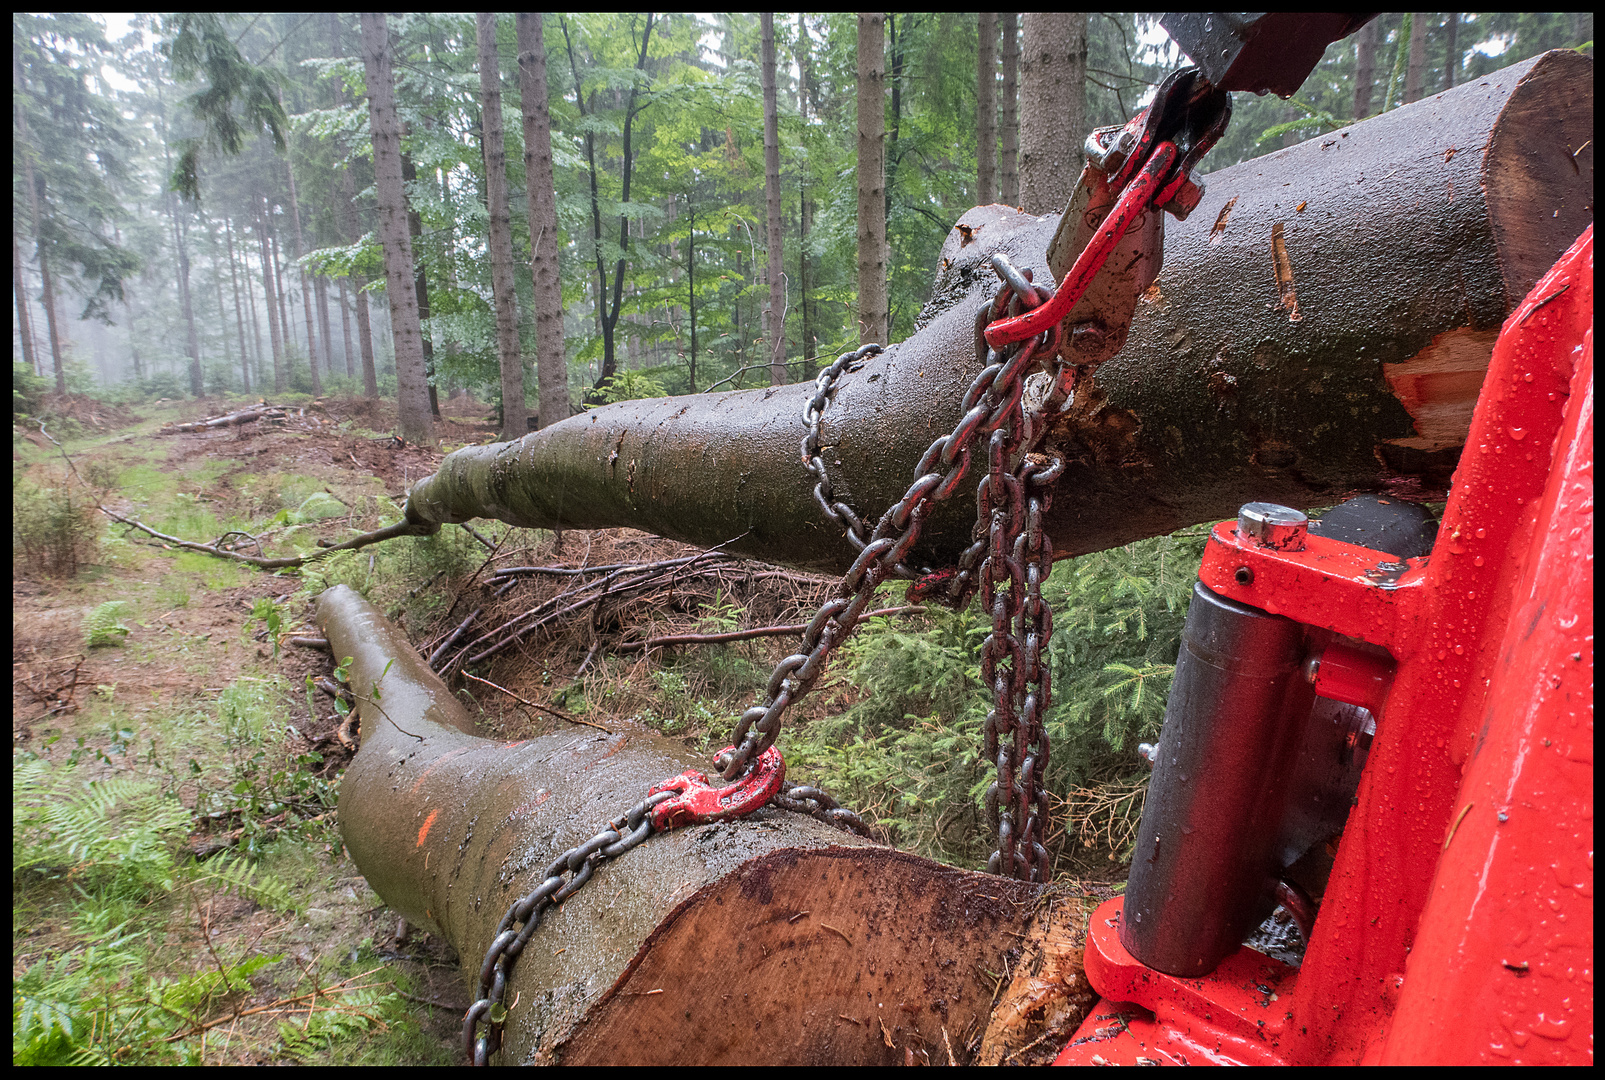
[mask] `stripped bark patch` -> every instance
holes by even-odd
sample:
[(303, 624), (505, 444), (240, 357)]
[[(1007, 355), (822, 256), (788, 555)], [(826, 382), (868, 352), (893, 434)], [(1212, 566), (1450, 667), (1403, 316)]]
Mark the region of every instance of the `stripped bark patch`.
[(1273, 268), (1278, 288), (1281, 307), (1288, 312), (1289, 322), (1303, 321), (1299, 312), (1297, 296), (1291, 264), (1286, 248), (1283, 223), (1277, 222), (1272, 225), (1272, 246)]
[(1219, 244), (1226, 228), (1230, 216), (1238, 197), (1234, 196), (1225, 203), (1212, 227), (1209, 241), (1211, 245)]

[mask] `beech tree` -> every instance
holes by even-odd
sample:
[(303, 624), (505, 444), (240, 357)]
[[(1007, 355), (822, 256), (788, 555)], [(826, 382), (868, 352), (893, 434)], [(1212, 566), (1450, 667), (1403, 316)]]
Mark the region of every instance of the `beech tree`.
[(540, 13), (518, 12), (516, 18), (524, 148), (524, 162), (536, 330), (539, 427), (545, 427), (566, 418), (570, 411), (567, 368), (562, 323), (563, 307), (558, 259), (559, 235), (554, 185), (545, 50)]
[(476, 17), (479, 73), (482, 107), (482, 134), (486, 182), (485, 186), (500, 375), (502, 423), (501, 437), (508, 442), (522, 437), (527, 431), (522, 358), (519, 340), (517, 299), (514, 287), (514, 274), (500, 83), (501, 79), (496, 37), (496, 13), (479, 12)]
[(886, 204), (884, 156), (885, 93), (884, 13), (859, 13), (858, 18), (857, 67), (857, 110), (858, 302), (859, 342), (888, 343)]
[(414, 278), (414, 262), (401, 169), (400, 128), (396, 113), (388, 29), (384, 13), (361, 13), (363, 59), (366, 73), (380, 235), (384, 250), (385, 271), (395, 349), (401, 434), (409, 443), (432, 444), (433, 431)]

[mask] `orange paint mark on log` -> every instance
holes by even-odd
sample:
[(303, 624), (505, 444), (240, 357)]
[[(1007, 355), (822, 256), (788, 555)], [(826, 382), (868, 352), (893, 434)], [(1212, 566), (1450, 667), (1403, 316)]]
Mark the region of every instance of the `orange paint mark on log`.
[(419, 832), (416, 846), (420, 848), (422, 847), (433, 824), (440, 813), (440, 809), (436, 808), (430, 812)]

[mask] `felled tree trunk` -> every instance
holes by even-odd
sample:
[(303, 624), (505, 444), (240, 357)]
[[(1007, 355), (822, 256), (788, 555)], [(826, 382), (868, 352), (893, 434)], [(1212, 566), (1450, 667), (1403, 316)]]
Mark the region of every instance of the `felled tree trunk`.
[[(1393, 112), (1210, 175), (1203, 203), (1185, 223), (1167, 222), (1164, 269), (1137, 311), (1125, 349), (1081, 384), (1069, 409), (1053, 419), (1049, 441), (1069, 457), (1047, 526), (1059, 555), (1085, 553), (1233, 514), (1242, 502), (1263, 498), (1299, 507), (1327, 504), (1360, 489), (1431, 498), (1448, 486), (1498, 328), (1509, 310), (1592, 218), (1592, 60), (1556, 51)], [(412, 492), (407, 515), (420, 523), (492, 517), (530, 528), (636, 527), (672, 538), (820, 570), (840, 571), (856, 554), (816, 506), (798, 450), (808, 385), (623, 403), (591, 411), (512, 443), (458, 450)], [(870, 521), (902, 495), (921, 452), (956, 423), (961, 396), (977, 370), (972, 316), (997, 283), (986, 261), (997, 250), (1046, 280), (1046, 248), (1058, 222), (993, 206), (969, 210), (945, 242), (934, 294), (913, 335), (843, 379), (824, 419), (825, 462), (837, 494)], [(949, 563), (969, 540), (974, 469), (966, 487), (931, 516), (913, 560), (933, 567)]]
[[(879, 846), (801, 815), (768, 808), (747, 819), (661, 833), (599, 868), (590, 882), (546, 916), (516, 963), (506, 992), (505, 1062), (644, 1064), (967, 1064), (975, 1054), (1014, 947), (1030, 923), (1037, 887), (948, 867)], [(320, 596), (316, 618), (337, 658), (352, 657), (348, 675), (360, 718), (361, 748), (342, 780), (338, 819), (346, 847), (374, 890), (405, 919), (438, 934), (458, 949), (474, 997), (482, 957), (506, 908), (533, 889), (554, 857), (593, 836), (657, 782), (703, 763), (681, 745), (633, 724), (614, 722), (610, 733), (583, 726), (512, 743), (478, 737), (469, 717), (400, 632), (355, 592), (341, 585)]]

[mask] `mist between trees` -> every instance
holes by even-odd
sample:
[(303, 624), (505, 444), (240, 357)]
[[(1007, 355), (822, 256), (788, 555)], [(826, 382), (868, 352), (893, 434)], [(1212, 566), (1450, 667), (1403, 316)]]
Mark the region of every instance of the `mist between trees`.
[[(906, 338), (927, 298), (940, 244), (960, 213), (985, 199), (1056, 213), (1075, 179), (1049, 161), (1073, 159), (1091, 127), (1125, 122), (1180, 59), (1152, 13), (948, 14), (437, 14), (268, 13), (105, 16), (13, 14), (14, 402), (48, 389), (147, 399), (228, 392), (398, 395), (404, 436), (428, 442), (437, 398), (465, 391), (500, 405), (504, 391), (524, 398), (504, 414), (503, 436), (516, 434), (525, 411), (544, 425), (596, 401), (802, 380), (861, 340)], [(1592, 13), (1390, 13), (1335, 45), (1293, 101), (1238, 95), (1232, 128), (1203, 164), (1217, 169), (1425, 96), (1550, 48), (1592, 48)]]

